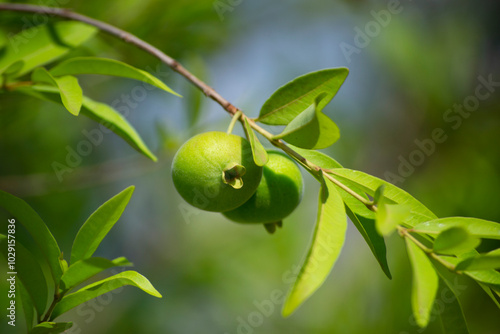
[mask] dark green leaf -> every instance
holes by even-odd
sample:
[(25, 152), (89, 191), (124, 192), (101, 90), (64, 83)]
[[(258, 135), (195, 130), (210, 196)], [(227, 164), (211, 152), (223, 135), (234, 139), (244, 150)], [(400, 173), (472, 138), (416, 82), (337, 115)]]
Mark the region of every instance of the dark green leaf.
[(4, 54), (0, 59), (0, 73), (2, 73), (10, 66), (16, 62), (23, 61), (23, 67), (20, 71), (16, 73), (17, 77), (27, 73), (37, 67), (51, 62), (62, 56), (75, 47), (83, 43), (96, 33), (97, 29), (89, 25), (74, 21), (64, 21), (42, 26), (37, 26), (26, 30), (10, 38), (11, 41), (6, 48)]
[[(496, 305), (500, 310), (500, 303), (499, 298), (496, 297), (493, 291), (488, 285), (478, 282), (477, 282), (480, 287), (485, 291), (490, 298)], [(500, 295), (499, 296), (500, 298)]]
[[(16, 258), (15, 270), (12, 271), (17, 272), (17, 276), (23, 284), (32, 300), (38, 316), (42, 315), (47, 305), (48, 299), (48, 289), (44, 274), (39, 264), (30, 251), (25, 248), (18, 240), (15, 245), (15, 250), (14, 250)], [(8, 245), (7, 236), (0, 234), (0, 250), (6, 259), (8, 258)]]
[(160, 80), (149, 73), (119, 61), (111, 59), (91, 57), (73, 57), (57, 65), (50, 71), (53, 76), (88, 74), (95, 74), (115, 76), (138, 80), (149, 84), (175, 95), (180, 96)]
[(33, 238), (47, 261), (51, 270), (51, 273), (54, 280), (57, 283), (62, 275), (62, 269), (59, 260), (61, 253), (56, 241), (51, 233), (39, 215), (25, 202), (21, 199), (1, 190), (0, 191), (0, 206), (7, 210), (11, 214), (15, 217), (17, 222), (21, 223), (27, 230)]
[(286, 127), (282, 133), (273, 137), (275, 139), (282, 139), (291, 144), (306, 149), (319, 149), (329, 147), (339, 139), (340, 135), (339, 129), (335, 123), (318, 109), (318, 106), (325, 95), (325, 93), (323, 93), (307, 108), (293, 119)]
[(286, 125), (294, 119), (298, 115), (314, 103), (316, 97), (323, 93), (327, 94), (321, 101), (317, 108), (320, 111), (327, 105), (336, 94), (348, 75), (348, 68), (335, 68), (317, 71), (299, 77), (279, 88), (264, 104), (261, 110), (257, 121), (267, 124), (276, 125)]
[(73, 293), (66, 295), (56, 306), (52, 314), (52, 318), (56, 318), (62, 314), (79, 305), (87, 301), (97, 297), (118, 288), (128, 285), (134, 286), (155, 297), (162, 298), (161, 294), (157, 291), (145, 277), (134, 271), (126, 271), (113, 276), (91, 284)]
[[(154, 161), (158, 161), (156, 157), (148, 148), (135, 130), (121, 114), (108, 105), (94, 101), (84, 95), (81, 113), (99, 123), (103, 126), (111, 130), (121, 137), (132, 147)], [(34, 87), (18, 89), (16, 91), (50, 102), (61, 103), (60, 99), (54, 94), (59, 94), (59, 91), (55, 87), (41, 86), (32, 86)]]
[[(469, 334), (468, 328), (463, 312), (461, 305), (457, 297), (449, 287), (447, 283), (442, 282), (439, 286), (438, 295), (443, 296), (447, 296), (446, 303), (439, 312), (439, 316), (442, 330), (444, 334)], [(451, 293), (452, 297), (449, 296)]]
[(438, 287), (438, 277), (436, 272), (426, 254), (412, 241), (407, 238), (405, 238), (408, 254), (412, 268), (413, 275), (412, 288), (412, 293), (411, 297), (412, 301), (412, 308), (417, 324), (422, 328), (426, 327), (430, 319), (430, 315)]
[(40, 67), (35, 69), (32, 74), (31, 78), (33, 82), (37, 82), (46, 83), (57, 87), (60, 94), (61, 99), (62, 103), (69, 112), (74, 115), (78, 116), (82, 105), (83, 93), (78, 81), (75, 77), (71, 76), (56, 77), (52, 76), (50, 72), (45, 69)]
[(432, 235), (436, 235), (447, 229), (454, 227), (459, 227), (463, 228), (472, 235), (479, 238), (496, 239), (500, 239), (500, 224), (495, 222), (475, 218), (461, 217), (450, 217), (446, 218), (436, 219), (416, 225), (413, 230), (419, 233), (424, 233)]
[(43, 322), (34, 327), (30, 334), (55, 334), (62, 333), (67, 330), (71, 328), (73, 324), (72, 322), (64, 323), (47, 322)]
[(381, 185), (385, 185), (384, 196), (387, 199), (393, 202), (393, 204), (399, 204), (409, 207), (411, 213), (403, 223), (409, 226), (413, 226), (419, 223), (431, 220), (437, 218), (431, 211), (405, 191), (387, 182), (375, 177), (362, 172), (343, 168), (345, 169), (332, 169), (332, 175), (338, 179), (346, 185), (353, 184), (373, 197), (375, 192)]
[(345, 236), (347, 225), (345, 210), (341, 197), (332, 182), (328, 181), (323, 181), (320, 191), (318, 212), (316, 225), (311, 245), (301, 270), (294, 284), (290, 290), (283, 307), (282, 313), (285, 317), (291, 314), (309, 297), (320, 287), (327, 277), (334, 265), (339, 255), (345, 240)]
[(268, 156), (267, 152), (258, 139), (256, 135), (248, 122), (247, 118), (244, 118), (244, 127), (247, 138), (251, 145), (252, 153), (254, 161), (257, 166), (264, 166), (268, 160)]
[(69, 290), (97, 274), (109, 268), (120, 266), (133, 266), (126, 258), (122, 257), (112, 260), (99, 257), (93, 257), (74, 262), (63, 275), (61, 279), (61, 289), (65, 291)]
[(480, 244), (480, 239), (474, 237), (467, 232), (464, 228), (460, 227), (451, 227), (441, 232), (436, 238), (433, 247), (434, 251), (438, 253), (447, 254), (459, 254), (464, 253), (476, 248)]
[(98, 247), (103, 239), (118, 220), (123, 212), (129, 201), (135, 188), (134, 186), (130, 186), (118, 194), (113, 197), (98, 208), (87, 220), (80, 229), (73, 243), (71, 254), (71, 265), (82, 259), (90, 258)]
[(29, 332), (32, 329), (35, 318), (33, 301), (32, 301), (31, 297), (21, 281), (22, 280), (16, 280), (16, 287), (20, 298), (23, 311), (23, 312), (25, 316), (25, 321)]

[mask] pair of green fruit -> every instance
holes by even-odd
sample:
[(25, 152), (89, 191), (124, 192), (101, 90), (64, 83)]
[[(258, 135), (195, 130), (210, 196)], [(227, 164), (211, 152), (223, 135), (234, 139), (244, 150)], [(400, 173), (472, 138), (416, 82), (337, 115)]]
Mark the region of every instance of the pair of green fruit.
[(172, 175), (174, 184), (178, 192), (187, 202), (196, 207), (207, 211), (220, 212), (230, 220), (240, 223), (261, 223), (266, 224), (279, 223), (297, 207), (302, 197), (303, 183), (300, 171), (295, 162), (282, 153), (272, 151), (268, 151), (269, 160), (264, 167), (257, 166), (254, 161), (250, 144), (247, 140), (238, 136), (221, 132), (208, 132), (197, 135), (186, 142), (179, 150), (174, 157), (172, 165)]

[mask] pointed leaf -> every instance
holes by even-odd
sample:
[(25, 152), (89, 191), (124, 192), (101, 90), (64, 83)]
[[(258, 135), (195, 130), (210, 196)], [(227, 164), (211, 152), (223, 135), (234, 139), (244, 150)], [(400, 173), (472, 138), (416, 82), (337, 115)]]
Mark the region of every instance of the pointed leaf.
[(24, 30), (18, 34), (11, 37), (10, 42), (6, 47), (3, 56), (0, 57), (0, 73), (2, 73), (10, 66), (16, 62), (23, 61), (23, 68), (14, 76), (18, 77), (29, 72), (36, 67), (49, 63), (64, 55), (70, 50), (85, 42), (97, 32), (97, 28), (89, 25), (74, 21), (65, 21), (41, 26), (37, 26), (29, 29)]
[(128, 285), (134, 286), (155, 297), (162, 298), (161, 294), (157, 291), (145, 277), (134, 271), (126, 271), (113, 276), (91, 284), (73, 293), (66, 295), (56, 306), (52, 314), (52, 318), (56, 318), (62, 314), (79, 305), (87, 301), (97, 297), (118, 288)]
[(61, 278), (61, 290), (66, 291), (71, 289), (97, 274), (109, 268), (120, 266), (132, 266), (132, 264), (124, 257), (117, 258), (113, 260), (109, 260), (101, 257), (92, 257), (87, 259), (79, 260), (71, 265)]
[(438, 287), (438, 277), (436, 272), (426, 254), (412, 241), (407, 238), (406, 239), (407, 250), (413, 272), (412, 291), (412, 308), (417, 324), (422, 328), (426, 327), (430, 319), (430, 315)]
[(257, 166), (264, 166), (268, 160), (268, 156), (267, 152), (258, 139), (252, 128), (251, 128), (247, 118), (244, 118), (244, 127), (247, 138), (251, 145), (252, 153), (254, 161)]
[(325, 92), (322, 95), (318, 96), (313, 104), (312, 104), (297, 116), (288, 124), (282, 133), (273, 137), (275, 139), (282, 139), (289, 143), (302, 148), (309, 149), (319, 149), (329, 147), (339, 139), (340, 133), (336, 124), (328, 117), (317, 109), (325, 95)]
[(377, 188), (375, 192), (373, 197), (373, 201), (375, 205), (382, 201), (383, 195), (383, 193), (385, 189), (385, 185), (382, 184), (382, 185)]
[(324, 169), (342, 168), (342, 165), (333, 158), (319, 151), (300, 148), (292, 145), (289, 145), (292, 149), (298, 153), (303, 157), (309, 161), (319, 166)]
[(336, 94), (348, 75), (348, 68), (333, 68), (310, 73), (299, 77), (279, 88), (264, 104), (261, 110), (257, 121), (267, 124), (276, 125), (286, 125), (307, 108), (314, 103), (315, 98), (322, 93), (326, 93), (326, 95), (321, 101), (317, 109), (321, 111), (331, 100)]
[(21, 281), (22, 280), (16, 280), (16, 287), (20, 298), (23, 311), (23, 312), (25, 316), (25, 321), (29, 332), (32, 329), (35, 318), (33, 301), (32, 301), (31, 297)]
[(7, 240), (7, 236), (0, 234), (0, 251), (7, 260), (9, 251), (10, 252), (14, 252), (16, 259), (15, 270), (8, 270), (11, 271), (17, 272), (17, 276), (23, 284), (32, 300), (34, 306), (37, 311), (38, 316), (42, 315), (47, 305), (48, 299), (48, 289), (45, 277), (39, 264), (30, 251), (23, 246), (20, 242), (16, 242), (15, 245), (11, 251)]
[(403, 223), (409, 226), (413, 226), (419, 223), (438, 218), (433, 213), (421, 203), (403, 190), (387, 182), (375, 177), (362, 172), (343, 168), (344, 169), (332, 169), (331, 171), (333, 176), (346, 185), (353, 184), (360, 188), (371, 196), (374, 196), (375, 192), (381, 185), (385, 185), (384, 196), (387, 199), (393, 202), (393, 204), (399, 204), (407, 206), (411, 210), (411, 214)]
[(118, 220), (123, 212), (129, 201), (135, 188), (134, 186), (130, 186), (118, 194), (113, 197), (102, 205), (88, 218), (79, 231), (73, 243), (71, 254), (71, 265), (82, 259), (90, 258), (98, 247), (103, 239)]
[[(478, 282), (477, 282), (479, 286), (483, 289), (490, 298), (496, 305), (500, 310), (500, 303), (499, 298), (496, 297), (493, 291), (488, 285)], [(500, 295), (499, 296), (500, 298)]]
[(88, 74), (94, 74), (107, 75), (128, 78), (138, 80), (149, 84), (175, 95), (180, 96), (156, 77), (145, 71), (141, 70), (122, 62), (113, 59), (90, 57), (74, 57), (62, 62), (50, 70), (51, 74), (55, 76)]
[(345, 240), (345, 236), (347, 225), (345, 210), (341, 197), (332, 182), (328, 181), (323, 181), (320, 191), (318, 212), (316, 224), (312, 242), (304, 263), (298, 276), (288, 295), (283, 307), (282, 313), (285, 317), (291, 314), (309, 297), (320, 287), (327, 277), (334, 265), (339, 255)]
[(480, 239), (474, 237), (467, 232), (464, 228), (460, 227), (452, 227), (441, 232), (436, 238), (433, 247), (434, 251), (438, 253), (447, 254), (459, 254), (464, 253), (476, 248), (480, 244)]
[(82, 103), (83, 93), (78, 81), (75, 77), (71, 76), (66, 76), (55, 78), (44, 68), (41, 67), (34, 70), (31, 77), (33, 82), (40, 82), (49, 84), (54, 86), (58, 88), (60, 94), (61, 100), (66, 109), (72, 114), (76, 116), (79, 114)]
[(33, 330), (29, 333), (32, 334), (55, 334), (62, 333), (67, 330), (71, 328), (73, 324), (72, 322), (65, 323), (47, 322), (42, 322), (33, 328)]
[[(94, 101), (84, 95), (81, 113), (99, 123), (114, 132), (121, 137), (132, 147), (152, 160), (157, 161), (156, 157), (145, 144), (142, 139), (136, 131), (121, 114), (108, 105)], [(61, 103), (60, 98), (54, 94), (59, 94), (57, 88), (45, 86), (33, 86), (33, 87), (18, 89), (16, 91), (47, 101), (58, 103)]]
[(500, 224), (495, 222), (475, 218), (461, 217), (450, 217), (446, 218), (436, 219), (416, 225), (413, 230), (419, 233), (424, 233), (432, 235), (436, 235), (447, 229), (454, 227), (459, 227), (463, 228), (472, 235), (479, 238), (494, 239), (500, 240)]
[(21, 199), (1, 190), (0, 191), (0, 207), (2, 207), (15, 217), (17, 222), (21, 223), (26, 229), (35, 241), (48, 263), (53, 278), (56, 283), (58, 282), (62, 274), (62, 269), (59, 260), (61, 252), (57, 243), (53, 236), (39, 215), (25, 202)]

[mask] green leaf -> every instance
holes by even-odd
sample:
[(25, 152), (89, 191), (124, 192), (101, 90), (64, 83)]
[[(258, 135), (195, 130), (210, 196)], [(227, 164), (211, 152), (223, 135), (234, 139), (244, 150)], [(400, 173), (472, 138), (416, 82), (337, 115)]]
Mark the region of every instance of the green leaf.
[(93, 257), (81, 260), (80, 260), (72, 264), (64, 274), (61, 279), (61, 289), (65, 291), (69, 290), (97, 274), (109, 268), (120, 266), (132, 266), (132, 264), (124, 257), (117, 258), (113, 260), (109, 260), (101, 257)]
[(500, 224), (498, 223), (475, 218), (461, 217), (450, 217), (446, 218), (436, 219), (430, 221), (424, 222), (415, 226), (413, 230), (419, 233), (424, 233), (432, 235), (436, 235), (447, 229), (454, 227), (460, 227), (464, 229), (472, 235), (479, 238), (494, 239), (500, 240)]
[[(24, 247), (21, 243), (16, 240), (15, 246), (13, 251), (15, 254), (16, 259), (15, 264), (15, 270), (7, 270), (17, 272), (17, 276), (23, 284), (32, 300), (34, 306), (37, 311), (38, 316), (42, 315), (47, 305), (48, 297), (48, 289), (44, 274), (39, 264), (29, 250)], [(8, 257), (8, 245), (9, 247), (7, 236), (0, 234), (0, 250), (5, 258), (6, 260)]]
[(395, 228), (400, 224), (409, 219), (410, 213), (411, 211), (409, 207), (405, 205), (395, 204), (386, 204), (384, 200), (379, 203), (375, 223), (378, 233), (384, 236), (388, 236), (397, 229)]
[(319, 205), (316, 225), (311, 245), (296, 281), (290, 290), (283, 307), (282, 313), (285, 317), (291, 314), (309, 297), (320, 287), (327, 277), (334, 265), (344, 244), (347, 225), (346, 215), (342, 199), (331, 181), (323, 181), (320, 191), (319, 198)]
[(46, 69), (40, 67), (34, 70), (31, 77), (32, 81), (46, 83), (54, 86), (58, 88), (60, 95), (62, 103), (69, 112), (74, 115), (78, 116), (82, 105), (83, 93), (78, 81), (75, 77), (71, 76), (65, 76), (56, 78), (49, 73)]
[[(500, 310), (500, 304), (499, 300), (495, 295), (493, 292), (493, 291), (488, 285), (478, 282), (477, 282), (479, 286), (483, 289), (490, 298), (496, 305)], [(500, 298), (500, 295), (499, 296)]]
[(62, 333), (67, 330), (71, 328), (73, 324), (72, 322), (65, 323), (47, 322), (42, 322), (33, 328), (33, 330), (29, 333), (32, 334), (55, 334)]
[(88, 74), (94, 74), (107, 75), (128, 78), (138, 80), (149, 84), (175, 95), (180, 96), (156, 77), (145, 71), (141, 70), (122, 62), (113, 59), (90, 57), (74, 57), (62, 62), (50, 70), (51, 74), (55, 76)]
[(62, 314), (79, 305), (87, 301), (97, 297), (118, 288), (128, 285), (134, 286), (155, 297), (162, 298), (161, 294), (157, 291), (145, 277), (134, 271), (126, 271), (113, 276), (91, 284), (73, 293), (66, 295), (56, 306), (52, 314), (52, 318), (56, 318)]
[(377, 188), (375, 192), (373, 197), (373, 201), (375, 205), (382, 201), (383, 199), (383, 193), (385, 189), (385, 185), (382, 184), (382, 185)]
[(97, 33), (97, 28), (89, 25), (74, 21), (64, 21), (42, 26), (38, 26), (25, 30), (18, 34), (11, 37), (4, 54), (0, 58), (0, 73), (2, 73), (11, 65), (19, 61), (23, 61), (23, 68), (15, 75), (18, 77), (29, 72), (36, 67), (49, 63), (59, 58), (72, 49), (83, 43)]
[(286, 125), (294, 119), (298, 115), (314, 103), (316, 97), (323, 93), (327, 93), (316, 108), (320, 111), (328, 104), (335, 95), (345, 80), (349, 72), (347, 68), (333, 68), (310, 73), (299, 77), (279, 88), (264, 104), (257, 120), (262, 123), (274, 125)]
[(344, 169), (332, 169), (331, 171), (333, 176), (343, 183), (347, 185), (353, 184), (360, 188), (371, 196), (374, 196), (375, 192), (381, 185), (385, 185), (384, 197), (396, 204), (400, 204), (408, 207), (411, 213), (403, 223), (412, 227), (416, 224), (438, 218), (433, 213), (420, 202), (403, 190), (387, 182), (375, 177), (362, 172), (343, 168)]
[(123, 212), (129, 201), (135, 188), (134, 186), (130, 186), (118, 194), (113, 197), (98, 208), (87, 220), (80, 229), (73, 243), (71, 254), (71, 264), (73, 264), (80, 260), (90, 258), (98, 247), (104, 238), (118, 220)]
[[(377, 232), (375, 225), (375, 213), (367, 208), (367, 207), (344, 190), (339, 187), (337, 187), (346, 207), (346, 213), (365, 240), (370, 249), (384, 272), (389, 279), (393, 279), (388, 265), (386, 253), (386, 246), (384, 238)], [(367, 199), (367, 196), (358, 188), (351, 185), (351, 189), (359, 195)]]
[(258, 139), (252, 128), (251, 128), (247, 118), (244, 118), (244, 127), (247, 138), (251, 145), (252, 153), (254, 161), (257, 166), (264, 166), (268, 160), (268, 156), (267, 152)]
[(329, 147), (339, 139), (340, 133), (336, 124), (327, 116), (318, 109), (318, 106), (326, 94), (324, 93), (317, 97), (313, 104), (312, 104), (292, 120), (286, 127), (282, 133), (273, 137), (273, 139), (282, 139), (289, 143), (302, 148), (309, 149), (319, 149)]
[(34, 309), (33, 301), (32, 301), (31, 297), (21, 281), (22, 280), (16, 280), (16, 287), (20, 298), (23, 311), (23, 312), (25, 316), (25, 321), (29, 332), (32, 329), (34, 320), (35, 320)]
[(468, 258), (459, 262), (457, 266), (456, 265), (456, 270), (462, 271), (465, 270), (481, 270), (496, 269), (500, 269), (500, 255), (488, 254), (482, 254), (475, 257)]
[(57, 283), (62, 275), (62, 269), (59, 260), (61, 252), (56, 241), (44, 222), (36, 212), (25, 202), (21, 199), (1, 190), (0, 191), (0, 206), (5, 209), (17, 219), (16, 221), (23, 225), (35, 241), (49, 265), (54, 282)]
[(323, 169), (327, 169), (342, 168), (342, 165), (333, 158), (321, 152), (314, 150), (304, 149), (291, 145), (289, 145), (292, 149), (311, 162), (323, 168)]
[[(148, 148), (135, 130), (121, 114), (108, 105), (94, 101), (84, 95), (81, 113), (97, 122), (102, 126), (111, 130), (121, 137), (132, 147), (152, 160), (157, 161), (156, 157)], [(60, 99), (54, 94), (60, 94), (56, 87), (40, 86), (32, 86), (34, 87), (16, 89), (16, 91), (22, 93), (47, 101), (58, 103), (61, 103)]]
[(436, 238), (433, 247), (434, 251), (438, 253), (447, 254), (459, 254), (464, 253), (476, 248), (480, 244), (480, 239), (474, 237), (467, 232), (464, 228), (460, 227), (452, 227), (441, 232)]
[(438, 287), (438, 277), (436, 272), (426, 254), (412, 241), (407, 238), (406, 239), (407, 250), (413, 272), (412, 291), (412, 308), (417, 324), (422, 328), (426, 327), (430, 319), (430, 315)]
[(435, 309), (439, 313), (441, 325), (444, 334), (469, 334), (468, 328), (460, 301), (459, 297), (467, 286), (462, 284), (458, 281), (459, 277), (442, 266), (440, 263), (433, 259), (431, 259), (435, 269), (441, 279), (439, 286), (438, 296), (440, 296), (440, 302), (445, 303), (439, 306), (439, 311)]

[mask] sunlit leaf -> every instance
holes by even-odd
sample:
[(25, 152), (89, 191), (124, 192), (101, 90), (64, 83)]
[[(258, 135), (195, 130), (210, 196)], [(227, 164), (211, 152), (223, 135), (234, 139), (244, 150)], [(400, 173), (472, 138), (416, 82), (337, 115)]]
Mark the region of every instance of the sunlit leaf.
[(251, 145), (252, 153), (254, 161), (257, 166), (264, 166), (268, 160), (268, 156), (267, 152), (258, 139), (252, 128), (251, 128), (247, 118), (244, 118), (244, 127), (246, 135)]
[(113, 197), (98, 208), (87, 220), (80, 229), (73, 243), (71, 254), (71, 265), (82, 259), (90, 258), (98, 247), (103, 239), (118, 220), (123, 212), (129, 201), (135, 188), (134, 186), (130, 186), (118, 194)]
[(97, 33), (97, 28), (89, 25), (74, 21), (63, 21), (53, 23), (24, 30), (18, 34), (11, 37), (10, 42), (6, 47), (4, 53), (0, 58), (0, 73), (2, 73), (11, 65), (19, 61), (23, 61), (23, 68), (17, 72), (15, 76), (20, 76), (39, 66), (52, 62), (65, 54), (73, 48), (83, 43)]
[(456, 269), (461, 271), (466, 270), (472, 271), (481, 270), (496, 269), (500, 269), (500, 255), (490, 254), (483, 254), (468, 258), (463, 260), (457, 264)]
[(122, 62), (113, 59), (90, 57), (73, 57), (57, 65), (53, 68), (50, 71), (53, 76), (76, 75), (85, 74), (94, 74), (107, 75), (128, 78), (138, 80), (149, 84), (175, 95), (180, 96), (160, 80), (149, 73)]
[(66, 295), (56, 306), (52, 314), (52, 318), (56, 318), (62, 314), (83, 303), (118, 288), (129, 285), (136, 287), (155, 297), (162, 298), (161, 294), (157, 291), (145, 277), (134, 271), (126, 271), (84, 287), (76, 292)]
[(481, 240), (469, 234), (464, 228), (460, 227), (451, 227), (439, 233), (435, 240), (433, 247), (434, 251), (438, 253), (447, 254), (457, 254), (464, 253), (476, 248)]
[(313, 104), (312, 104), (292, 120), (288, 124), (282, 133), (273, 137), (275, 139), (282, 139), (291, 144), (306, 149), (319, 149), (329, 147), (339, 139), (340, 133), (336, 124), (327, 116), (320, 111), (318, 107), (326, 94), (324, 93), (317, 97)]
[(411, 300), (413, 313), (417, 323), (422, 328), (426, 327), (430, 319), (430, 315), (437, 291), (438, 287), (438, 276), (430, 261), (422, 249), (421, 249), (412, 241), (407, 238), (405, 238), (408, 254), (412, 268), (413, 275)]
[(324, 169), (342, 168), (342, 165), (333, 158), (319, 151), (300, 148), (292, 145), (289, 145), (292, 149), (298, 153), (303, 157), (309, 161)]
[(495, 222), (475, 218), (461, 217), (450, 217), (446, 218), (436, 219), (416, 225), (413, 230), (419, 233), (424, 233), (432, 235), (436, 235), (447, 229), (454, 227), (459, 227), (464, 229), (472, 235), (479, 238), (496, 239), (500, 240), (500, 224)]
[(403, 190), (385, 181), (365, 173), (358, 171), (342, 168), (344, 169), (332, 169), (332, 175), (342, 182), (347, 185), (354, 184), (371, 196), (374, 196), (375, 192), (381, 185), (385, 185), (384, 196), (385, 198), (393, 202), (392, 204), (400, 204), (408, 207), (411, 213), (403, 223), (411, 227), (419, 223), (438, 218), (433, 213), (420, 202)]
[(68, 290), (76, 286), (97, 274), (109, 268), (120, 266), (131, 266), (132, 264), (126, 258), (122, 257), (111, 260), (99, 257), (92, 257), (87, 259), (79, 260), (71, 265), (61, 278), (61, 289), (64, 291)]
[(287, 297), (283, 307), (282, 313), (285, 317), (291, 314), (309, 297), (320, 287), (327, 277), (335, 263), (339, 255), (345, 240), (345, 236), (347, 224), (345, 211), (342, 199), (331, 181), (326, 180), (322, 185), (320, 190), (318, 214), (314, 233), (311, 245), (299, 274)]
[(58, 88), (60, 95), (62, 103), (68, 111), (72, 114), (76, 116), (79, 114), (82, 103), (83, 93), (78, 81), (75, 77), (71, 76), (54, 77), (52, 74), (45, 69), (40, 67), (34, 70), (32, 74), (31, 78), (33, 82), (40, 82), (49, 84), (54, 86)]
[[(45, 277), (39, 264), (30, 251), (23, 246), (20, 242), (16, 242), (14, 250), (16, 260), (15, 263), (15, 270), (8, 270), (17, 272), (16, 278), (20, 279), (32, 300), (39, 317), (44, 312), (47, 305), (48, 297), (48, 289)], [(0, 234), (0, 250), (6, 259), (8, 258), (8, 242), (7, 236)]]
[(409, 207), (405, 205), (395, 204), (386, 204), (384, 200), (379, 202), (378, 209), (376, 216), (376, 223), (375, 223), (378, 233), (384, 236), (388, 236), (397, 229), (395, 228), (400, 224), (408, 220), (410, 215), (411, 211)]
[(37, 213), (25, 202), (21, 199), (1, 190), (0, 191), (0, 207), (2, 207), (15, 217), (17, 222), (23, 225), (30, 234), (38, 246), (47, 261), (50, 268), (52, 276), (55, 282), (58, 282), (62, 274), (62, 269), (59, 260), (61, 252), (56, 241), (46, 225)]
[[(121, 137), (132, 147), (154, 161), (158, 161), (156, 157), (149, 149), (136, 131), (121, 114), (108, 105), (97, 102), (89, 98), (84, 96), (83, 101), (82, 108), (80, 113), (90, 118), (99, 123), (102, 128), (101, 133), (109, 129)], [(60, 104), (62, 100), (55, 94), (60, 94), (56, 87), (42, 86), (34, 86), (17, 89), (18, 92), (32, 96), (45, 101), (54, 102)]]
[(73, 324), (72, 322), (65, 323), (47, 322), (42, 322), (33, 328), (33, 330), (29, 333), (32, 334), (55, 334), (62, 333), (67, 330), (71, 328)]
[(267, 124), (278, 125), (286, 125), (302, 112), (314, 103), (315, 98), (322, 93), (327, 93), (316, 108), (320, 111), (327, 105), (336, 94), (348, 75), (348, 68), (333, 68), (310, 73), (299, 77), (286, 84), (273, 93), (271, 97), (265, 102), (261, 110), (257, 121)]

